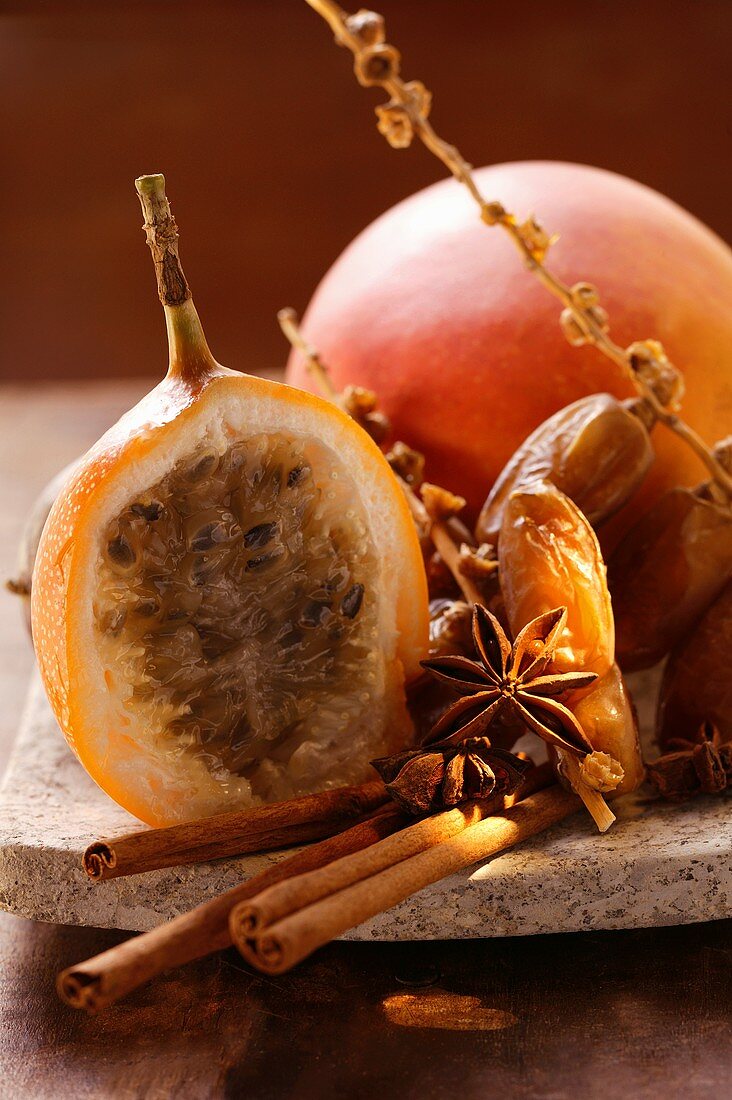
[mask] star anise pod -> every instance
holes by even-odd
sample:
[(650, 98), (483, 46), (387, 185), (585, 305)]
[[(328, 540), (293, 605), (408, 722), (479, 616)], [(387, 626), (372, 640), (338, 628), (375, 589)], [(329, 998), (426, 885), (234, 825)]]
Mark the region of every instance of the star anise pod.
[(677, 750), (665, 754), (648, 766), (648, 777), (661, 796), (671, 801), (682, 801), (702, 793), (711, 794), (720, 793), (732, 784), (732, 741), (724, 741), (717, 727), (712, 722), (704, 722), (691, 739), (679, 738), (669, 741), (669, 746)]
[(461, 656), (438, 657), (422, 662), (424, 668), (439, 680), (460, 693), (461, 698), (446, 710), (431, 731), (430, 740), (459, 742), (466, 738), (481, 736), (500, 715), (513, 716), (547, 742), (572, 754), (583, 757), (593, 749), (574, 715), (557, 697), (586, 686), (598, 678), (591, 672), (558, 672), (551, 667), (559, 638), (566, 622), (567, 608), (560, 607), (537, 617), (522, 629), (512, 646), (497, 619), (484, 607), (477, 605), (473, 611), (472, 632), (477, 661)]
[(432, 744), (426, 749), (417, 749), (372, 761), (372, 765), (382, 778), (392, 799), (411, 815), (422, 815), (454, 806), (471, 799), (479, 799), (511, 793), (518, 787), (530, 763), (506, 751), (492, 747), (487, 737), (470, 738), (458, 743), (448, 742)]

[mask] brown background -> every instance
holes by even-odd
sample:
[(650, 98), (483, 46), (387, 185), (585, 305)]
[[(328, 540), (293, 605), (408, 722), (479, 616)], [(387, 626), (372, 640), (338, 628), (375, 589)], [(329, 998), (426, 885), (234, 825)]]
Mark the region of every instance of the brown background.
[[(285, 348), (273, 316), (283, 303), (303, 308), (322, 273), (354, 234), (390, 204), (441, 176), (441, 168), (420, 148), (394, 153), (373, 128), (373, 107), (380, 97), (355, 85), (348, 55), (334, 46), (328, 30), (302, 0), (232, 0), (228, 2), (68, 2), (29, 0), (0, 4), (0, 96), (4, 109), (0, 182), (0, 378), (97, 378), (156, 374), (164, 365), (163, 333), (132, 180), (143, 172), (163, 170), (183, 235), (182, 256), (215, 353), (229, 365), (270, 370), (284, 362)], [(730, 0), (514, 0), (384, 0), (389, 38), (403, 49), (405, 76), (422, 78), (435, 93), (434, 122), (475, 164), (525, 158), (575, 159), (618, 170), (663, 191), (732, 239), (729, 65), (732, 13)]]

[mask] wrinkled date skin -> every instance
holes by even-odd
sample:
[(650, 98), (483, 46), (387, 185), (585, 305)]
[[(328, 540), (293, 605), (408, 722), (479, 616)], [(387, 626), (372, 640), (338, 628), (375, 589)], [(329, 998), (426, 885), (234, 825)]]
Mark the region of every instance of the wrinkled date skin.
[(603, 559), (597, 539), (585, 516), (567, 496), (545, 481), (514, 491), (507, 500), (498, 544), (501, 579), (509, 621), (514, 634), (533, 617), (563, 604), (568, 608), (567, 621), (553, 664), (563, 671), (593, 671), (600, 677), (593, 685), (565, 700), (596, 750), (608, 753), (623, 766), (624, 778), (614, 794), (630, 792), (642, 782), (644, 771), (639, 745), (636, 717), (620, 672), (614, 661), (614, 624)]
[(577, 703), (572, 703), (571, 708), (595, 750), (608, 753), (620, 763), (624, 771), (624, 778), (612, 794), (616, 796), (635, 790), (643, 781), (645, 772), (642, 760), (633, 706), (618, 665), (614, 664), (609, 672), (584, 692)]
[(667, 493), (625, 537), (616, 549), (609, 562), (609, 578), (616, 624), (618, 662), (624, 670), (649, 668), (681, 642), (732, 577), (732, 510), (705, 498), (703, 491), (678, 488)]
[(506, 504), (498, 543), (500, 576), (509, 622), (514, 635), (528, 622), (537, 616), (562, 605), (568, 608), (567, 622), (557, 649), (554, 664), (561, 671), (591, 671), (602, 677), (611, 669), (614, 659), (614, 630), (612, 609), (606, 583), (605, 568), (597, 538), (585, 517), (569, 498), (549, 482), (537, 482), (512, 493)]
[(657, 722), (658, 742), (664, 749), (672, 738), (691, 739), (704, 720), (712, 722), (719, 730), (723, 740), (732, 739), (732, 675), (730, 671), (730, 660), (732, 656), (732, 582), (729, 582), (692, 632), (672, 653), (666, 666), (660, 692)]
[(648, 429), (634, 409), (644, 410), (636, 400), (622, 402), (608, 394), (599, 393), (581, 399), (562, 409), (539, 426), (515, 453), (496, 481), (481, 511), (476, 527), (478, 542), (497, 543), (507, 502), (512, 491), (540, 479), (552, 483), (578, 505), (591, 524), (596, 527), (617, 512), (641, 484), (653, 460), (653, 450)]

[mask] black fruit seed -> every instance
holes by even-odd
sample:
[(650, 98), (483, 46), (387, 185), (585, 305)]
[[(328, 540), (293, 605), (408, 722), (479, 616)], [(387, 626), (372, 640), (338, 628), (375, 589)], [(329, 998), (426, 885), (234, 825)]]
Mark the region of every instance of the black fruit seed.
[(194, 551), (200, 552), (212, 549), (218, 543), (224, 541), (226, 534), (224, 526), (220, 521), (215, 521), (204, 525), (198, 530), (191, 540), (190, 545), (190, 549)]
[(308, 472), (308, 468), (301, 465), (290, 470), (287, 479), (287, 484), (288, 488), (292, 488), (301, 482)]
[(362, 605), (365, 590), (363, 584), (354, 584), (345, 595), (341, 603), (341, 613), (346, 617), (350, 619), (354, 619), (358, 613)]
[(149, 522), (157, 521), (160, 517), (162, 513), (162, 505), (156, 501), (152, 501), (148, 503), (139, 502), (132, 505), (130, 509), (135, 515), (139, 516)]
[(197, 481), (212, 473), (218, 461), (218, 455), (211, 453), (202, 456), (189, 470), (187, 475), (190, 481)]
[(313, 628), (323, 625), (331, 615), (331, 606), (329, 602), (316, 600), (309, 600), (305, 605), (299, 617), (299, 622), (301, 626)]
[(125, 537), (121, 535), (108, 543), (107, 550), (108, 556), (113, 563), (123, 568), (127, 568), (134, 564), (135, 560), (135, 555), (131, 546)]
[(249, 529), (244, 536), (244, 545), (246, 549), (260, 549), (269, 543), (277, 531), (278, 526), (276, 522), (267, 522), (257, 525)]
[(254, 558), (249, 559), (246, 565), (246, 571), (258, 570), (275, 561), (284, 554), (284, 548), (280, 547), (267, 553)]

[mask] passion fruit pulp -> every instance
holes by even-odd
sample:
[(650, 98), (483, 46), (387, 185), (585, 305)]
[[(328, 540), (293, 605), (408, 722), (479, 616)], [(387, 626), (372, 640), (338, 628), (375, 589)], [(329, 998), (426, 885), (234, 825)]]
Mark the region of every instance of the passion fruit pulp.
[[(107, 524), (99, 559), (95, 619), (105, 674), (124, 694), (126, 706), (144, 718), (150, 738), (160, 752), (193, 756), (206, 764), (229, 790), (268, 799), (287, 797), (324, 771), (323, 746), (349, 746), (349, 733), (357, 730), (384, 688), (377, 649), (378, 557), (362, 503), (352, 499), (344, 472), (318, 443), (281, 435), (262, 435), (216, 448), (206, 448), (177, 463), (169, 473)], [(349, 769), (339, 753), (341, 774)]]

